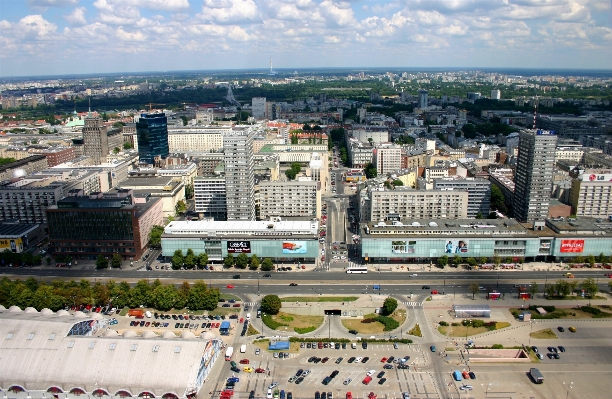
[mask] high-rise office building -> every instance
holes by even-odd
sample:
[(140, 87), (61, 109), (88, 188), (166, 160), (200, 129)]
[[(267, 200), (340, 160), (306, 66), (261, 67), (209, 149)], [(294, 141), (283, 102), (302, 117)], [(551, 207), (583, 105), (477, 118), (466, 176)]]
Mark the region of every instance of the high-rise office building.
[(236, 131), (223, 137), (226, 189), (227, 220), (255, 220), (255, 199), (254, 176), (253, 143), (253, 132), (250, 130)]
[(426, 90), (419, 90), (418, 95), (418, 107), (421, 108), (426, 108), (428, 105), (428, 91)]
[(164, 113), (160, 112), (142, 114), (136, 125), (139, 158), (141, 162), (153, 164), (156, 157), (166, 158), (169, 153), (169, 148), (167, 122), (167, 118)]
[(523, 222), (546, 219), (550, 202), (556, 149), (557, 137), (555, 131), (537, 130), (524, 130), (519, 133), (519, 145), (515, 177), (515, 191), (513, 205), (514, 217)]
[(82, 130), (84, 143), (83, 152), (84, 156), (90, 156), (95, 164), (98, 165), (106, 162), (106, 158), (109, 152), (108, 138), (106, 125), (105, 127), (101, 118), (90, 113), (84, 118), (84, 126)]
[(266, 98), (264, 97), (253, 97), (252, 100), (252, 116), (257, 119), (265, 118), (266, 116)]
[(491, 90), (491, 99), (498, 100), (502, 99), (501, 98), (501, 91), (498, 89), (495, 89)]

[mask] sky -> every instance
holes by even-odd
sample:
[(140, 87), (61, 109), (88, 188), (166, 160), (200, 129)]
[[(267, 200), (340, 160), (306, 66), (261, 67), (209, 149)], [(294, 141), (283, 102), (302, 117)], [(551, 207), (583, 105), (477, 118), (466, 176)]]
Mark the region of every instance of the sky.
[(17, 76), (218, 69), (250, 69), (269, 68), (270, 56), (276, 68), (356, 67), (427, 67), (612, 69), (612, 0), (247, 0), (0, 0), (0, 77)]

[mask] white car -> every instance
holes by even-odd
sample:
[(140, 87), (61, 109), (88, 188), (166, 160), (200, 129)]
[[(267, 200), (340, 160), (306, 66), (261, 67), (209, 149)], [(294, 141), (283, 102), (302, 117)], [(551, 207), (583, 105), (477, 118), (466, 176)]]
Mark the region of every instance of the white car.
[(363, 358), (361, 357), (357, 357), (354, 362), (355, 363), (360, 363)]
[(376, 370), (370, 370), (367, 372), (367, 376), (371, 376), (376, 373)]
[(333, 256), (333, 259), (339, 259), (339, 256)]
[(274, 382), (270, 384), (268, 388), (270, 390), (278, 386), (278, 382)]
[(459, 388), (462, 390), (471, 390), (474, 388), (470, 385), (463, 385)]
[(343, 385), (347, 385), (351, 383), (352, 381), (352, 379), (350, 378), (346, 378), (348, 379), (344, 380)]
[(301, 375), (301, 377), (304, 377), (311, 373), (311, 370), (305, 370)]
[(410, 277), (417, 277), (417, 275), (418, 274), (414, 273), (409, 276)]
[(348, 257), (345, 256), (341, 256), (340, 259), (344, 260)]
[(260, 354), (260, 350), (258, 347), (255, 351), (255, 354), (258, 355)]
[(268, 389), (266, 398), (268, 399), (272, 399), (273, 397), (272, 390), (270, 389)]

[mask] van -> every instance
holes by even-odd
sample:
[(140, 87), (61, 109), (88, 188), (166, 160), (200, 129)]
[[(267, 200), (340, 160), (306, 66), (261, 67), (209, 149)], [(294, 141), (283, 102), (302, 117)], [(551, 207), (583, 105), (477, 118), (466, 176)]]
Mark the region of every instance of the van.
[(247, 313), (246, 318), (248, 320), (250, 320), (251, 316), (250, 313)]
[(246, 353), (247, 346), (244, 344), (242, 345), (241, 345), (240, 349), (240, 353)]
[(261, 318), (261, 310), (258, 309), (257, 312), (257, 318)]

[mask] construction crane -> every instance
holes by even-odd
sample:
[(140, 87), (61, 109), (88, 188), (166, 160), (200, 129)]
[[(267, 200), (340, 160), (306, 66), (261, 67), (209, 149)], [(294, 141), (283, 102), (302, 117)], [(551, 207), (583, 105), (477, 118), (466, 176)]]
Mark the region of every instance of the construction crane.
[(149, 107), (149, 111), (150, 111), (154, 108), (152, 107), (155, 106), (162, 105), (162, 106), (166, 104), (148, 103), (150, 104), (145, 104), (145, 107)]

